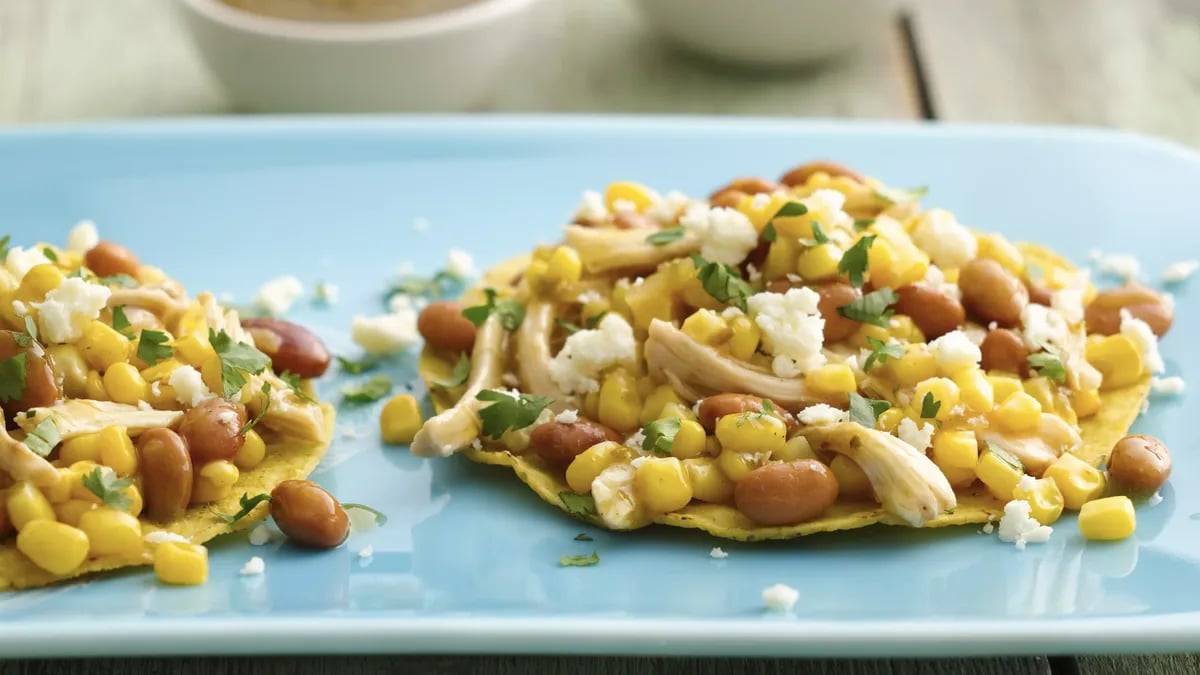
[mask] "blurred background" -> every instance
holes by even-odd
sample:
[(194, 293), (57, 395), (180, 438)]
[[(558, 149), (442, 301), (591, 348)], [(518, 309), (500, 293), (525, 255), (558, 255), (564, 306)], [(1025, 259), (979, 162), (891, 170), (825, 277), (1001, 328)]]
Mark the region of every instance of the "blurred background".
[(545, 0), (0, 0), (0, 123), (16, 124), (74, 120), (252, 112), (428, 111), (717, 114), (1091, 124), (1148, 132), (1200, 146), (1200, 0)]

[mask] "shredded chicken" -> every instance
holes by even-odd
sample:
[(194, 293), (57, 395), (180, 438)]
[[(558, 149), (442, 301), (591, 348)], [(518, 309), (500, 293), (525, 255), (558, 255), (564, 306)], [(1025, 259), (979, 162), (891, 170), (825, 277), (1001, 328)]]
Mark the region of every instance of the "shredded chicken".
[(197, 302), (204, 310), (206, 323), (211, 330), (218, 333), (222, 331), (226, 332), (233, 341), (249, 344), (254, 344), (252, 337), (242, 328), (237, 311), (223, 309), (217, 302), (210, 292), (202, 292), (197, 297)]
[(770, 399), (789, 409), (800, 409), (822, 401), (808, 392), (803, 380), (780, 378), (735, 359), (723, 355), (712, 347), (696, 342), (670, 323), (662, 320), (652, 320), (649, 329), (649, 336), (645, 343), (644, 354), (651, 374), (666, 379), (681, 397), (690, 402), (709, 395), (727, 392), (743, 392)]
[(841, 453), (856, 463), (868, 477), (875, 493), (886, 510), (912, 526), (919, 527), (957, 505), (954, 491), (941, 471), (926, 455), (895, 436), (851, 422), (804, 427), (801, 433), (817, 451)]
[(174, 426), (183, 415), (180, 411), (146, 409), (119, 403), (86, 399), (65, 399), (49, 407), (32, 408), (27, 414), (17, 415), (16, 423), (28, 433), (48, 416), (53, 415), (63, 438), (68, 439), (78, 435), (94, 433), (113, 425), (125, 426), (132, 437), (148, 429)]
[[(271, 385), (269, 394), (270, 404), (260, 421), (263, 426), (284, 436), (296, 439), (323, 443), (328, 441), (324, 412), (318, 404), (304, 399), (297, 395), (286, 382), (270, 371), (249, 377), (249, 383), (253, 391), (260, 392), (264, 381)], [(246, 405), (248, 414), (252, 417), (260, 413), (267, 399), (258, 393)]]
[(553, 357), (550, 342), (554, 321), (554, 308), (552, 304), (544, 301), (534, 301), (527, 306), (525, 317), (516, 334), (517, 347), (515, 356), (517, 371), (521, 384), (521, 390), (525, 393), (558, 397), (559, 391), (557, 386), (549, 375), (549, 366)]
[(475, 398), (480, 391), (501, 386), (505, 332), (497, 315), (493, 314), (479, 329), (472, 355), (472, 368), (465, 392), (455, 405), (427, 421), (418, 432), (409, 449), (414, 455), (431, 457), (436, 456), (447, 457), (469, 446), (480, 435), (481, 423), (477, 413), (481, 403)]
[(173, 297), (164, 290), (156, 288), (113, 288), (106, 305), (111, 308), (119, 306), (134, 307), (144, 309), (152, 313), (166, 326), (173, 326), (187, 308), (187, 303)]
[(28, 480), (39, 486), (50, 486), (56, 484), (59, 479), (58, 470), (44, 458), (31, 451), (24, 443), (11, 437), (3, 425), (0, 425), (0, 470), (6, 473), (14, 480)]
[(1008, 435), (995, 431), (984, 431), (980, 436), (982, 440), (1003, 450), (1014, 456), (1021, 462), (1025, 472), (1035, 477), (1041, 477), (1047, 468), (1052, 464), (1065, 452), (1073, 451), (1083, 443), (1079, 433), (1060, 417), (1049, 413), (1043, 413), (1040, 418), (1039, 427), (1032, 434)]
[(599, 229), (573, 225), (565, 227), (565, 243), (579, 251), (583, 265), (589, 274), (599, 274), (616, 270), (652, 269), (661, 263), (699, 251), (701, 242), (694, 234), (686, 233), (675, 241), (660, 245), (656, 245), (647, 241), (647, 237), (654, 232), (643, 229), (620, 230), (603, 228)]

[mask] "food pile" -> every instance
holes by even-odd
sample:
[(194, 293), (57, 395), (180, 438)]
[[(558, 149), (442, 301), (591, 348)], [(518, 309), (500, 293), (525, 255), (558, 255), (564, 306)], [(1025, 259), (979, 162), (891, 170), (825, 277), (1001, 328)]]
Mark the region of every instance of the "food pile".
[(921, 208), (922, 191), (896, 189), (835, 163), (817, 162), (797, 167), (778, 180), (738, 178), (701, 200), (624, 181), (587, 194), (561, 240), (491, 271), (461, 302), (441, 301), (424, 308), (417, 325), (427, 344), (419, 366), (440, 412), (415, 433), (411, 452), (427, 457), (465, 453), (471, 460), (508, 466), (543, 499), (578, 517), (616, 531), (656, 524), (703, 529), (717, 536), (745, 540), (784, 538), (882, 523), (924, 527), (998, 521), (1001, 538), (1019, 545), (1044, 539), (1064, 509), (1078, 511), (1083, 536), (1099, 540), (1126, 537), (1136, 526), (1131, 496), (1154, 493), (1170, 475), (1170, 454), (1157, 438), (1125, 435), (1147, 397), (1152, 375), (1165, 369), (1157, 344), (1173, 323), (1171, 299), (1134, 282), (1100, 291), (1087, 274), (1045, 248), (973, 230), (946, 210)]

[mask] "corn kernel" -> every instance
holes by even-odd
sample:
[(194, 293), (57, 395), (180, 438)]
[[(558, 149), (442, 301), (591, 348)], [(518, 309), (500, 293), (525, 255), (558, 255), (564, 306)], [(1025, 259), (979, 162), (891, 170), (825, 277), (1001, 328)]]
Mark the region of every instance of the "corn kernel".
[(765, 453), (769, 455), (782, 451), (786, 441), (786, 427), (783, 421), (773, 415), (758, 413), (736, 413), (722, 416), (716, 423), (715, 435), (724, 450), (736, 453)]
[(1086, 347), (1086, 360), (1102, 374), (1101, 390), (1105, 390), (1124, 387), (1136, 383), (1145, 374), (1145, 367), (1140, 349), (1130, 336), (1125, 334), (1115, 334), (1093, 341), (1089, 341)]
[(813, 238), (813, 233), (811, 225), (812, 215), (786, 216), (774, 217), (779, 211), (791, 199), (786, 194), (769, 194), (770, 200), (760, 208), (754, 208), (755, 196), (747, 196), (737, 208), (747, 216), (758, 231), (764, 230), (767, 222), (773, 222), (779, 239)]
[(174, 358), (163, 360), (152, 366), (143, 369), (140, 373), (144, 379), (148, 382), (160, 381), (161, 382), (168, 380), (171, 374), (177, 369), (183, 365), (180, 361)]
[(876, 421), (878, 429), (883, 431), (890, 432), (894, 431), (903, 419), (907, 416), (904, 410), (898, 407), (893, 407), (886, 410), (878, 416)]
[(943, 467), (939, 465), (938, 467), (941, 471), (952, 488), (959, 489), (970, 487), (976, 480), (975, 468), (965, 468)]
[(644, 425), (662, 417), (669, 416), (663, 414), (663, 407), (668, 403), (682, 403), (682, 400), (670, 385), (660, 385), (647, 394), (644, 400), (639, 418), (640, 423)]
[(991, 383), (981, 370), (974, 368), (964, 368), (955, 373), (952, 378), (959, 389), (960, 399), (967, 407), (976, 412), (986, 413), (991, 411), (995, 403), (994, 389)]
[(1136, 528), (1136, 517), (1132, 501), (1126, 496), (1114, 496), (1086, 502), (1079, 511), (1078, 524), (1081, 533), (1087, 540), (1110, 541), (1124, 539), (1132, 534)]
[(206, 582), (208, 573), (207, 549), (201, 545), (178, 542), (168, 542), (157, 545), (155, 552), (154, 568), (157, 579), (165, 583), (179, 585), (198, 585)]
[(684, 459), (682, 463), (687, 472), (693, 492), (693, 499), (709, 503), (727, 503), (732, 499), (735, 485), (720, 468), (715, 460), (710, 457), (699, 457), (701, 458)]
[(222, 367), (220, 358), (214, 353), (203, 362), (199, 368), (202, 380), (210, 391), (219, 393), (223, 391)]
[(857, 384), (853, 370), (844, 363), (831, 363), (812, 369), (805, 374), (805, 384), (819, 397), (838, 402), (847, 400), (848, 394), (857, 391)]
[(611, 184), (606, 188), (604, 197), (607, 209), (613, 213), (618, 212), (618, 202), (626, 202), (632, 205), (637, 212), (641, 213), (655, 203), (655, 197), (653, 191), (638, 183), (630, 181), (619, 181)]
[(178, 410), (182, 408), (181, 404), (178, 400), (177, 390), (172, 386), (164, 382), (152, 382), (149, 388), (149, 396), (147, 400), (155, 409), (162, 410)]
[(644, 335), (653, 320), (675, 321), (680, 308), (669, 287), (668, 279), (664, 276), (656, 273), (646, 278), (642, 284), (630, 288), (624, 295), (633, 319), (632, 324), (638, 335)]
[(86, 384), (88, 372), (88, 365), (79, 348), (74, 345), (65, 344), (63, 345), (53, 345), (46, 348), (47, 353), (54, 365), (54, 372), (62, 378), (63, 392), (68, 398), (86, 398)]
[(1065, 508), (1072, 510), (1079, 510), (1085, 504), (1099, 497), (1106, 490), (1107, 482), (1103, 473), (1073, 454), (1067, 453), (1060, 456), (1045, 472), (1043, 477), (1053, 479), (1063, 496)]
[(380, 427), (382, 437), (385, 443), (394, 444), (406, 444), (411, 443), (415, 435), (424, 423), (424, 419), (418, 401), (414, 396), (407, 394), (399, 394), (389, 398), (382, 408), (380, 415)]
[(953, 411), (959, 404), (959, 388), (951, 379), (936, 377), (921, 381), (916, 386), (912, 402), (913, 413), (921, 417), (927, 395), (939, 404), (934, 418), (940, 421), (945, 421), (953, 415)]
[(131, 352), (131, 344), (130, 340), (107, 324), (99, 321), (91, 321), (84, 328), (77, 345), (86, 361), (94, 370), (103, 371), (114, 364), (127, 361)]
[(768, 281), (783, 278), (788, 274), (793, 273), (796, 267), (796, 263), (800, 250), (800, 246), (794, 239), (786, 237), (780, 237), (769, 246), (767, 255), (763, 263), (762, 271), (764, 279)]
[(687, 420), (698, 421), (698, 417), (692, 408), (680, 402), (668, 402), (663, 406), (658, 418), (678, 418), (681, 420)]
[(721, 470), (728, 479), (736, 483), (752, 471), (766, 464), (771, 456), (766, 452), (751, 453), (739, 452), (724, 447), (717, 457), (716, 461)]
[(1071, 404), (1078, 418), (1083, 419), (1095, 415), (1098, 411), (1100, 407), (1100, 398), (1098, 389), (1089, 389), (1085, 390), (1076, 390), (1072, 391), (1070, 399)]
[(99, 463), (111, 468), (118, 474), (124, 476), (132, 475), (137, 472), (138, 458), (131, 439), (125, 427), (113, 425), (104, 428), (96, 434), (96, 444), (99, 450)]
[(1056, 389), (1047, 377), (1040, 376), (1028, 378), (1022, 382), (1022, 387), (1023, 391), (1033, 397), (1041, 406), (1042, 410), (1049, 412), (1053, 412), (1056, 407), (1055, 403)]
[(99, 466), (96, 462), (88, 460), (82, 460), (77, 462), (72, 463), (69, 468), (74, 474), (71, 486), (71, 499), (78, 499), (91, 502), (98, 505), (102, 503), (99, 497), (85, 486), (82, 482), (83, 477), (90, 474), (95, 468)]
[(48, 262), (31, 267), (21, 280), (13, 298), (26, 303), (42, 301), (49, 292), (59, 287), (65, 280), (65, 274), (55, 265)]
[(612, 465), (629, 461), (631, 454), (629, 448), (613, 441), (605, 441), (592, 446), (575, 457), (567, 468), (565, 477), (568, 485), (573, 491), (579, 494), (590, 494), (592, 483), (601, 472)]
[(142, 377), (137, 369), (131, 363), (115, 363), (104, 372), (103, 379), (106, 391), (112, 401), (129, 405), (135, 405), (150, 398), (150, 386)]
[(999, 374), (989, 374), (985, 376), (993, 391), (993, 400), (997, 402), (1003, 401), (1013, 394), (1023, 390), (1020, 378), (1009, 375)]
[(839, 499), (847, 501), (875, 500), (875, 494), (869, 479), (858, 464), (844, 455), (835, 455), (829, 466), (830, 470), (837, 480)]
[(88, 460), (98, 463), (100, 456), (100, 451), (98, 443), (99, 433), (77, 435), (64, 441), (59, 451), (59, 459), (67, 466), (79, 461)]
[(139, 516), (143, 509), (144, 505), (142, 495), (137, 483), (134, 483), (122, 489), (122, 494), (129, 500), (129, 504), (125, 510), (135, 518)]
[(1006, 502), (1011, 500), (1014, 491), (1023, 475), (1023, 471), (991, 451), (987, 451), (980, 454), (975, 470), (976, 475), (996, 499)]
[(584, 396), (581, 411), (584, 417), (594, 420), (598, 418), (599, 400), (599, 389), (589, 392)]
[(1031, 510), (1030, 516), (1043, 525), (1050, 525), (1057, 521), (1061, 515), (1064, 507), (1064, 498), (1055, 481), (1047, 478), (1043, 478), (1032, 481), (1032, 486), (1028, 489), (1021, 488), (1020, 482), (1014, 490), (1012, 498), (1026, 501), (1030, 504)]
[(56, 518), (51, 504), (39, 489), (31, 481), (19, 481), (8, 490), (6, 502), (8, 517), (14, 528), (19, 531), (23, 529), (29, 523), (39, 520), (45, 520), (54, 521)]
[(90, 545), (90, 552), (94, 555), (133, 555), (141, 552), (143, 548), (141, 525), (137, 518), (125, 512), (106, 507), (87, 511), (82, 514), (79, 520), (78, 528), (86, 534)]
[(994, 260), (1019, 277), (1024, 276), (1025, 268), (1023, 257), (1019, 250), (1003, 236), (997, 233), (977, 234), (977, 257)]
[(87, 535), (80, 529), (48, 519), (33, 521), (20, 531), (16, 541), (18, 550), (41, 569), (56, 575), (65, 575), (77, 569), (88, 556), (89, 546)]
[(265, 443), (259, 434), (254, 429), (246, 430), (243, 444), (234, 457), (233, 462), (240, 471), (247, 471), (252, 469), (262, 462), (265, 456)]
[(943, 430), (935, 433), (932, 446), (932, 459), (945, 473), (945, 469), (968, 469), (973, 471), (978, 463), (979, 457), (978, 444), (975, 432), (968, 430)]
[(229, 495), (233, 486), (239, 478), (239, 471), (233, 463), (226, 460), (209, 461), (198, 469), (194, 478), (191, 499), (193, 504), (217, 501)]
[(902, 342), (911, 343), (921, 343), (925, 342), (925, 338), (924, 334), (912, 319), (912, 318), (906, 315), (895, 315), (888, 320), (888, 334), (893, 337)]
[(640, 461), (634, 476), (634, 486), (644, 508), (651, 512), (660, 513), (667, 513), (679, 510), (688, 504), (694, 495), (688, 475), (679, 459), (674, 457), (648, 457)]
[(108, 400), (108, 395), (104, 385), (102, 375), (97, 371), (93, 370), (88, 372), (85, 381), (85, 393), (88, 398), (94, 400)]
[(216, 354), (208, 340), (197, 335), (193, 334), (174, 339), (172, 343), (177, 359), (183, 363), (199, 369), (208, 358)]
[(869, 338), (887, 343), (892, 335), (887, 327), (874, 325), (875, 324), (861, 323), (849, 339), (850, 344), (860, 348), (866, 349), (870, 348), (870, 343)]
[(84, 513), (98, 508), (97, 504), (93, 502), (79, 499), (69, 499), (53, 506), (54, 512), (58, 521), (77, 528), (80, 519)]
[(936, 357), (920, 344), (906, 345), (904, 355), (898, 358), (889, 359), (883, 366), (886, 372), (902, 387), (910, 387), (936, 376), (937, 367)]
[(1003, 400), (993, 413), (993, 419), (1005, 431), (1017, 433), (1035, 430), (1039, 424), (1042, 411), (1041, 406), (1036, 399), (1023, 391), (1017, 391)]
[[(911, 241), (897, 243), (897, 239), (890, 239), (880, 236), (875, 239), (868, 251), (868, 267), (873, 286), (896, 288), (923, 280), (928, 269), (928, 257), (913, 245)], [(903, 237), (907, 238), (907, 234), (901, 233)]]
[(781, 451), (772, 454), (772, 459), (786, 462), (805, 459), (819, 459), (808, 440), (802, 436), (795, 436), (787, 441)]
[(575, 248), (568, 246), (560, 246), (555, 248), (548, 260), (545, 275), (546, 282), (557, 287), (578, 283), (582, 275), (582, 264), (579, 253)]
[(43, 495), (52, 504), (57, 504), (66, 501), (70, 498), (70, 494), (72, 482), (75, 478), (74, 474), (69, 468), (63, 467), (57, 468), (58, 476), (58, 480), (52, 484), (37, 486)]
[(735, 358), (745, 361), (749, 360), (756, 352), (761, 339), (761, 330), (754, 321), (745, 316), (738, 316), (729, 322), (732, 335), (728, 344), (730, 355)]
[(605, 376), (601, 385), (597, 412), (599, 421), (609, 427), (623, 433), (631, 433), (638, 427), (642, 403), (638, 395), (635, 378), (623, 368), (617, 368)]
[(726, 321), (713, 311), (706, 309), (700, 309), (686, 318), (681, 327), (682, 332), (701, 344), (716, 346), (726, 343), (732, 336), (732, 331)]
[(676, 457), (683, 458), (693, 458), (704, 454), (706, 443), (706, 434), (704, 429), (697, 421), (689, 420), (680, 420), (679, 429), (672, 444), (671, 454)]
[(822, 281), (834, 279), (839, 275), (838, 266), (842, 256), (842, 250), (832, 243), (825, 243), (805, 249), (798, 255), (796, 271), (803, 279), (811, 281)]

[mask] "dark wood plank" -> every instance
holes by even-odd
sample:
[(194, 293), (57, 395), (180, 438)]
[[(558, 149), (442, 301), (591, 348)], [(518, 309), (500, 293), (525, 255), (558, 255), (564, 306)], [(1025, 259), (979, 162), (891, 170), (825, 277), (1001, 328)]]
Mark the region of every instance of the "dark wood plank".
[(1180, 654), (1174, 655), (1125, 656), (1102, 656), (1082, 657), (1078, 659), (1080, 675), (1177, 675), (1200, 672), (1200, 654)]

